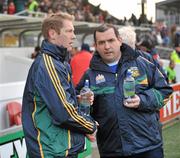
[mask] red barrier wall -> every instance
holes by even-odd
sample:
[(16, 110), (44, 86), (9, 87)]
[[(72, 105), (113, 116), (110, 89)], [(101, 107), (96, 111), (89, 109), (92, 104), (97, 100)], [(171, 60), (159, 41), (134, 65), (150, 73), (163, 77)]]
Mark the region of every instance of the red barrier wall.
[(173, 92), (171, 100), (169, 100), (167, 104), (160, 110), (160, 119), (162, 123), (163, 123), (167, 122), (179, 116), (180, 118), (180, 83), (177, 84), (173, 85), (172, 85), (174, 92)]

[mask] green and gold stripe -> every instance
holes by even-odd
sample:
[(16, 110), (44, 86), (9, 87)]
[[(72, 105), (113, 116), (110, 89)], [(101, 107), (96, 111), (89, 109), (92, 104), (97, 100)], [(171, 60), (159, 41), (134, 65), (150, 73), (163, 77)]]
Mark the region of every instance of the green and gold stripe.
[(38, 133), (37, 138), (38, 143), (40, 152), (41, 158), (44, 158), (44, 154), (42, 149), (42, 145), (40, 141), (40, 132), (38, 128), (36, 126), (35, 122), (35, 118), (36, 108), (37, 110), (36, 105), (36, 99), (34, 96), (34, 110), (32, 114), (32, 118), (34, 125), (34, 126), (36, 129)]
[(68, 148), (66, 151), (66, 156), (68, 156), (68, 149), (70, 149), (71, 147), (71, 139), (70, 130), (68, 130)]
[(86, 119), (79, 115), (78, 114), (76, 110), (73, 105), (68, 102), (67, 101), (66, 96), (64, 90), (62, 86), (59, 78), (54, 65), (51, 57), (45, 54), (43, 54), (43, 56), (46, 68), (53, 84), (56, 91), (59, 97), (67, 111), (72, 118), (78, 123), (86, 128), (91, 131), (93, 131), (93, 124), (90, 122), (86, 120)]

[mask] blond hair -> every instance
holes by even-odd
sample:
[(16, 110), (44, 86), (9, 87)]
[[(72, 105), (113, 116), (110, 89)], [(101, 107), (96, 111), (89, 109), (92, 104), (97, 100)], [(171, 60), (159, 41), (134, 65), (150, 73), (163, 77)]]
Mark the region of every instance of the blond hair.
[(48, 39), (49, 35), (48, 37), (48, 31), (51, 29), (55, 30), (58, 33), (60, 33), (61, 29), (63, 26), (63, 22), (64, 20), (68, 20), (72, 21), (74, 20), (74, 16), (67, 13), (60, 12), (58, 13), (49, 15), (47, 18), (45, 18), (42, 24), (42, 34), (45, 39)]
[(134, 28), (130, 26), (126, 26), (122, 27), (118, 29), (120, 37), (122, 38), (122, 42), (127, 44), (133, 48), (134, 49), (135, 49), (136, 39), (136, 34)]

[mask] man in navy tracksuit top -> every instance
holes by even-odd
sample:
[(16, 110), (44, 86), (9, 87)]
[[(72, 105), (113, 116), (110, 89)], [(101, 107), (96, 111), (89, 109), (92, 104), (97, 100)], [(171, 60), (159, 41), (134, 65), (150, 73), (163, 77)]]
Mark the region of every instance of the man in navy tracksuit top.
[(30, 158), (76, 158), (79, 152), (84, 151), (85, 141), (85, 135), (92, 141), (93, 134), (96, 130), (96, 122), (90, 117), (85, 115), (78, 110), (78, 105), (75, 90), (71, 78), (71, 73), (69, 64), (67, 63), (65, 59), (72, 47), (73, 40), (75, 39), (73, 22), (73, 18), (71, 15), (63, 13), (57, 13), (59, 14), (54, 14), (48, 17), (43, 21), (42, 28), (42, 33), (45, 39), (42, 41), (41, 52), (37, 57), (30, 68), (23, 96), (22, 119), (23, 129), (27, 147), (28, 154)]
[[(85, 80), (89, 78), (90, 84), (90, 88), (94, 91), (95, 97), (91, 112), (94, 119), (98, 121), (99, 125), (97, 136), (97, 143), (100, 155), (101, 158), (163, 158), (163, 154), (161, 130), (161, 125), (159, 121), (158, 110), (164, 106), (169, 99), (172, 92), (172, 88), (167, 83), (164, 77), (155, 65), (142, 56), (137, 52), (127, 45), (123, 44), (118, 32), (116, 28), (111, 25), (104, 24), (96, 29), (94, 33), (94, 37), (96, 50), (90, 64), (90, 68), (84, 75), (77, 87), (79, 91), (83, 85)], [(125, 102), (124, 103), (123, 86), (123, 81), (129, 68), (132, 72), (136, 82), (135, 91), (135, 96), (131, 99)]]

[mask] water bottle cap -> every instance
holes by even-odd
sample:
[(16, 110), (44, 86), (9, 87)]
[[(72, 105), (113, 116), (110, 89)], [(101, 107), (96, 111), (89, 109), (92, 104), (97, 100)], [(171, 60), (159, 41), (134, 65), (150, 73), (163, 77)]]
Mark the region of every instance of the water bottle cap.
[(132, 75), (132, 71), (129, 69), (128, 68), (127, 75), (127, 76), (131, 76)]
[(87, 78), (85, 81), (85, 86), (89, 87), (89, 80)]

